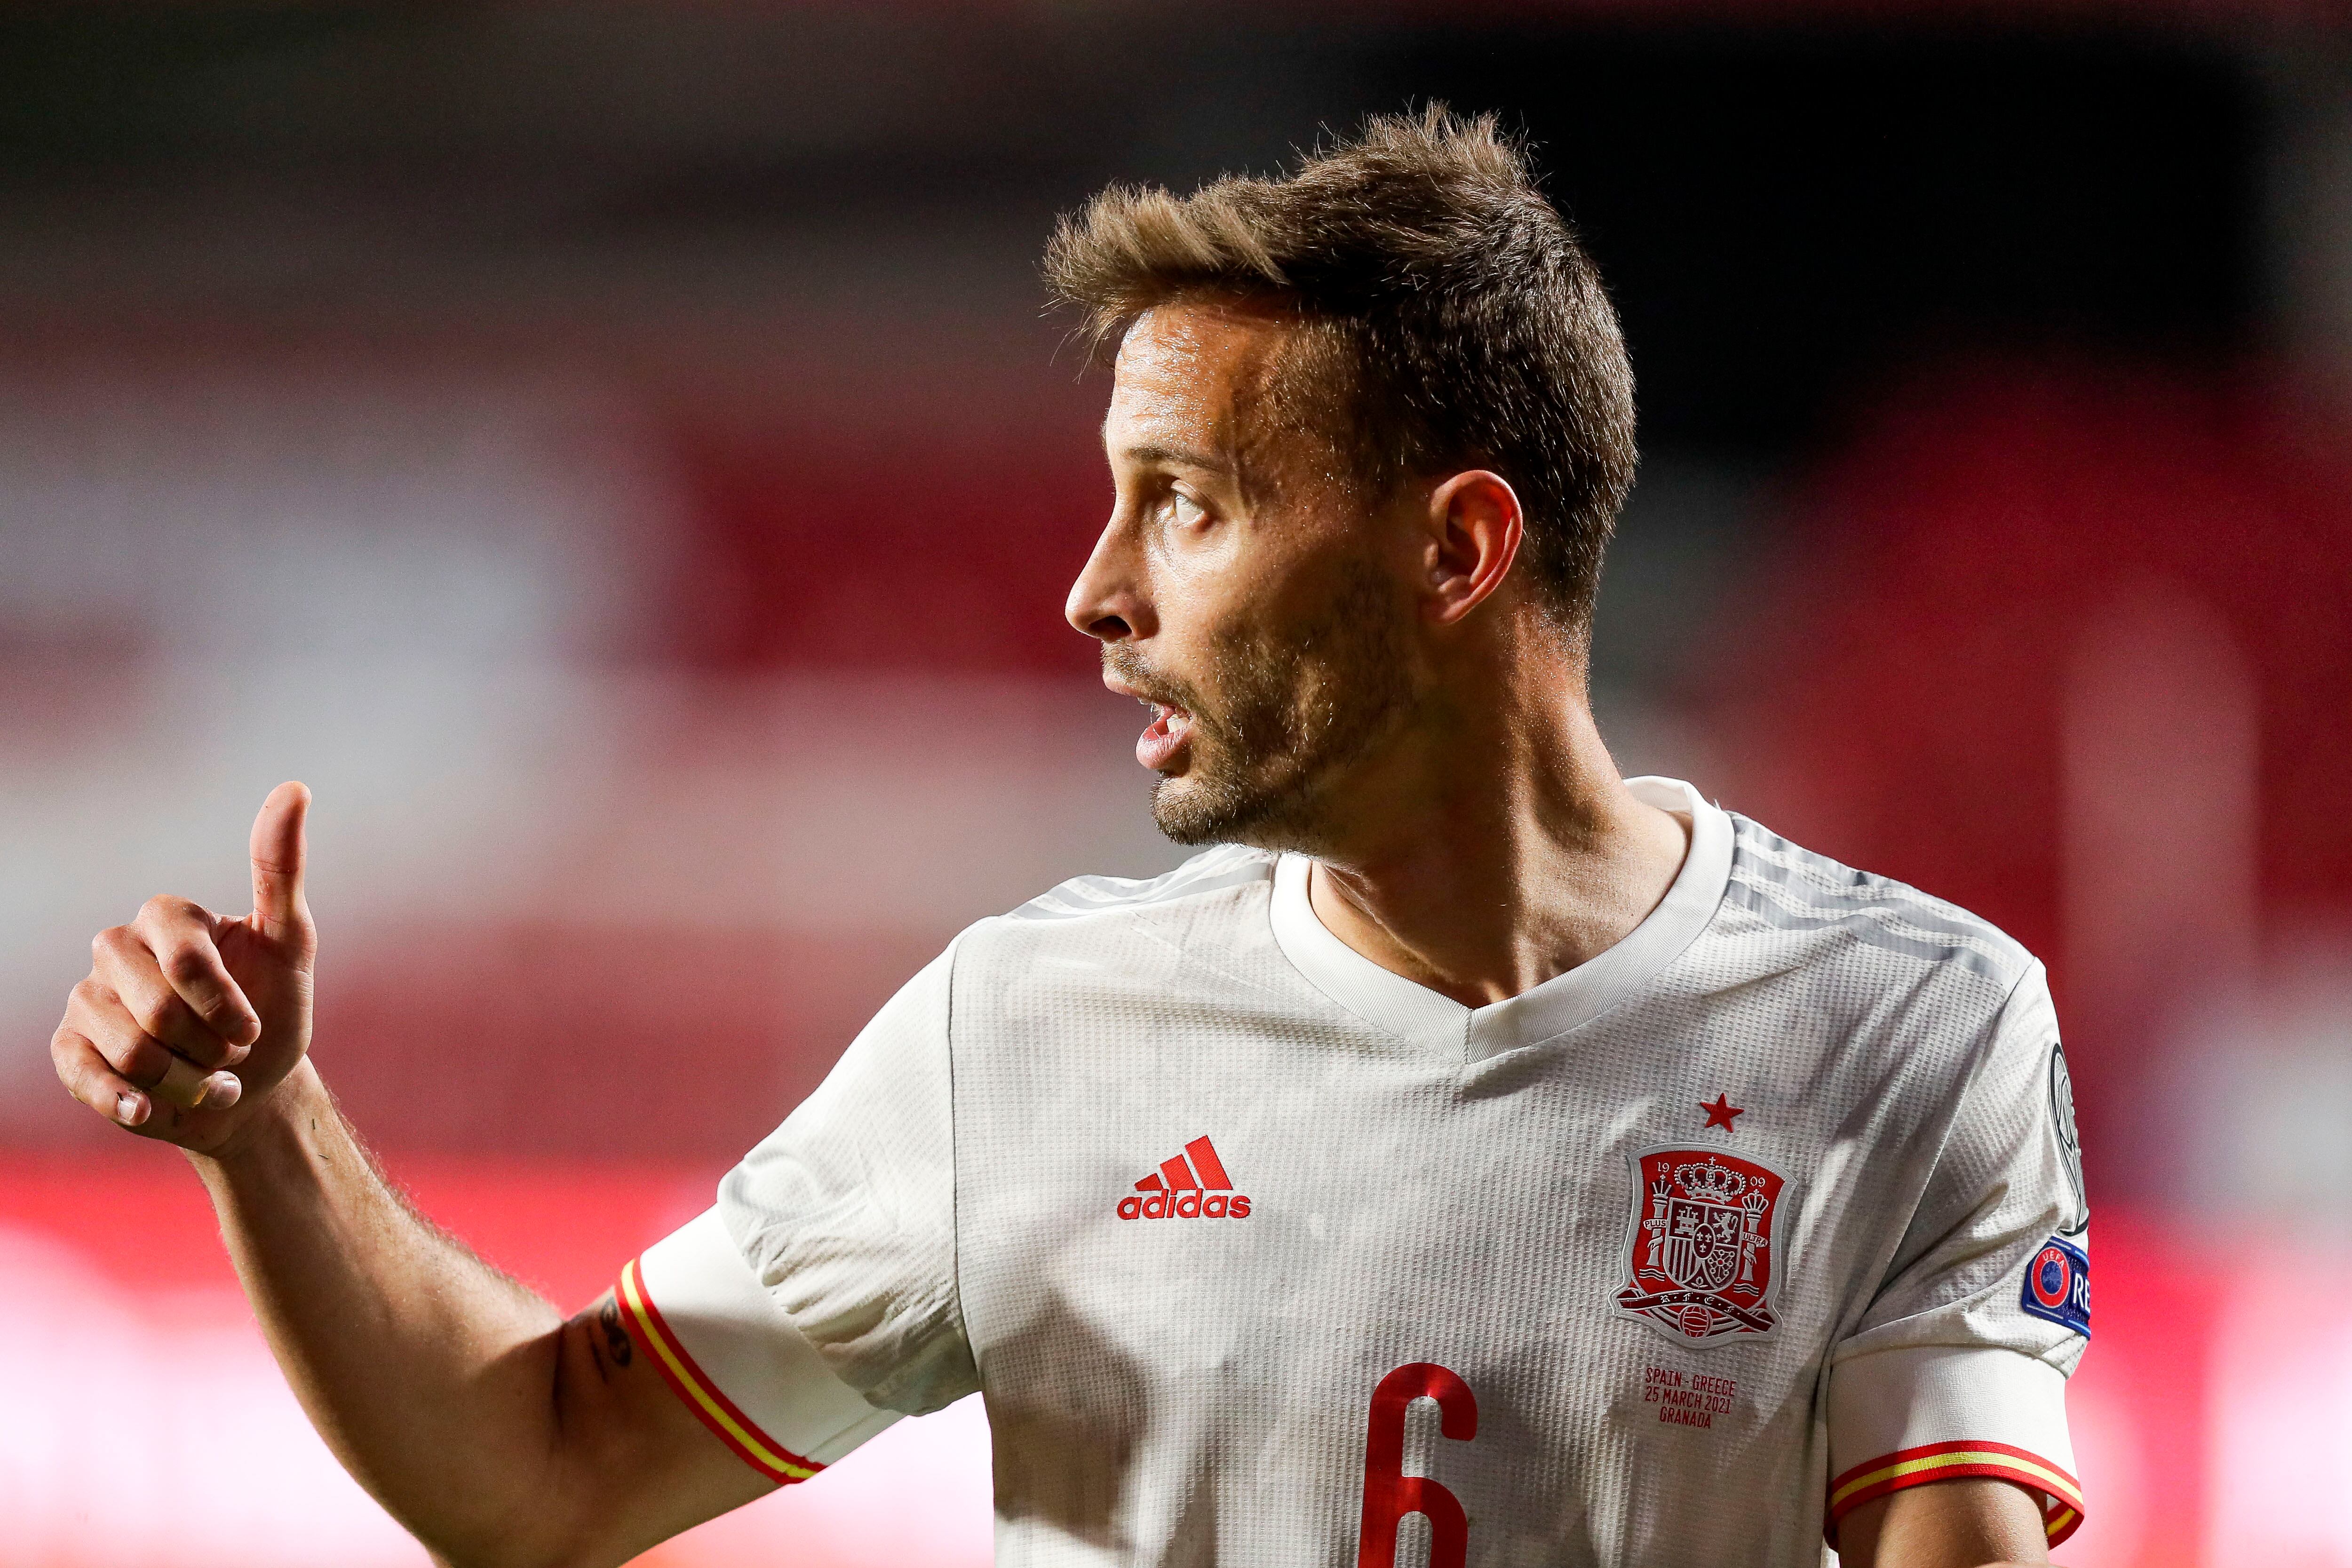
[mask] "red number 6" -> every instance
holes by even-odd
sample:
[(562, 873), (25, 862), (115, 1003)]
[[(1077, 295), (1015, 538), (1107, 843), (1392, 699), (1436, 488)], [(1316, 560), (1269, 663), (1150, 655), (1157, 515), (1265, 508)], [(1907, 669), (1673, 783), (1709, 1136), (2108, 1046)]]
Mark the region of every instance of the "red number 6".
[(1398, 1527), (1405, 1515), (1419, 1512), (1428, 1519), (1432, 1529), (1429, 1568), (1465, 1568), (1468, 1521), (1457, 1498), (1433, 1479), (1402, 1474), (1406, 1410), (1414, 1400), (1427, 1398), (1438, 1403), (1443, 1436), (1458, 1441), (1473, 1438), (1476, 1429), (1476, 1402), (1469, 1388), (1454, 1373), (1436, 1363), (1418, 1363), (1399, 1367), (1382, 1378), (1373, 1393), (1370, 1408), (1364, 1492), (1358, 1568), (1394, 1568)]

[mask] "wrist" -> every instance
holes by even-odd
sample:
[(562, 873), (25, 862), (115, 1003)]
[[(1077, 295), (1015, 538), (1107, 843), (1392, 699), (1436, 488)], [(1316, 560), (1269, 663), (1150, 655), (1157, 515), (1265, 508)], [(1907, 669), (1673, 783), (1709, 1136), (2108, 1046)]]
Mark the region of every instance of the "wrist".
[(214, 1144), (205, 1148), (189, 1148), (184, 1151), (208, 1181), (215, 1174), (226, 1177), (257, 1167), (277, 1167), (289, 1156), (305, 1159), (321, 1119), (337, 1115), (325, 1086), (306, 1055)]

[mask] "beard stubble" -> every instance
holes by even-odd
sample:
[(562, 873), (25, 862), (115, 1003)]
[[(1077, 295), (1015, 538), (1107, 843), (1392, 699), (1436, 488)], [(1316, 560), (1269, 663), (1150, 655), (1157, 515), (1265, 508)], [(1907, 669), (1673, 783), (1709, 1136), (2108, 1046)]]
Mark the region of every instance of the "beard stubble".
[(1191, 765), (1183, 775), (1158, 779), (1150, 799), (1155, 826), (1179, 845), (1239, 843), (1263, 848), (1313, 851), (1329, 837), (1335, 790), (1349, 770), (1402, 727), (1413, 703), (1395, 587), (1370, 561), (1346, 567), (1322, 609), (1306, 621), (1277, 629), (1237, 625), (1220, 628), (1211, 640), (1209, 673), (1201, 684), (1178, 680), (1149, 666), (1126, 644), (1105, 645), (1103, 663), (1120, 677), (1185, 709), (1193, 717)]

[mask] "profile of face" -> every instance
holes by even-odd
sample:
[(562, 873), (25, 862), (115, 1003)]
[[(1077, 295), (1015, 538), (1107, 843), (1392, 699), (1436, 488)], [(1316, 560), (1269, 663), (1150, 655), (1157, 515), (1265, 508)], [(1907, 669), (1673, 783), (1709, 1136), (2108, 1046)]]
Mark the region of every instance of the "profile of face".
[(1117, 490), (1113, 512), (1066, 605), (1071, 624), (1101, 640), (1106, 685), (1149, 705), (1152, 717), (1136, 743), (1139, 762), (1158, 773), (1151, 805), (1159, 829), (1180, 844), (1234, 842), (1314, 851), (1341, 832), (1370, 760), (1408, 726), (1423, 688), (1414, 660), (1413, 531), (1361, 494), (1341, 453), (1283, 384), (1298, 374), (1297, 326), (1244, 306), (1167, 305), (1147, 312), (1124, 337), (1103, 434)]

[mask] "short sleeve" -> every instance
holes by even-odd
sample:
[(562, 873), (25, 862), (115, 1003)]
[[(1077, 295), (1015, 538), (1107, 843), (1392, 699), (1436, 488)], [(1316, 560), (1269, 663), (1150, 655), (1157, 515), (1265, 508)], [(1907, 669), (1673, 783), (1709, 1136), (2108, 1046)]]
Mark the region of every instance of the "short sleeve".
[(697, 1415), (755, 1468), (782, 1482), (805, 1478), (906, 1415), (938, 1409), (978, 1387), (956, 1290), (952, 1107), (948, 1033), (953, 947), (918, 974), (872, 1019), (816, 1091), (721, 1180), (716, 1208), (650, 1249), (624, 1270), (619, 1293), (633, 1323), (652, 1343), (665, 1375)]
[(899, 1419), (896, 1412), (877, 1410), (835, 1375), (817, 1350), (772, 1303), (753, 1276), (714, 1208), (664, 1239), (625, 1267), (615, 1293), (635, 1336), (675, 1393), (705, 1425), (753, 1469), (782, 1485), (805, 1479)]
[(2083, 1506), (2066, 1424), (2063, 1390), (2089, 1337), (2087, 1226), (2070, 1091), (2044, 972), (2035, 963), (2016, 985), (1987, 1029), (1921, 1198), (1882, 1285), (1854, 1332), (1832, 1349), (1828, 1401), (1831, 1471), (1828, 1529), (1860, 1504), (1907, 1487), (1968, 1476), (2011, 1480), (2038, 1496), (2053, 1545), (2079, 1526)]

